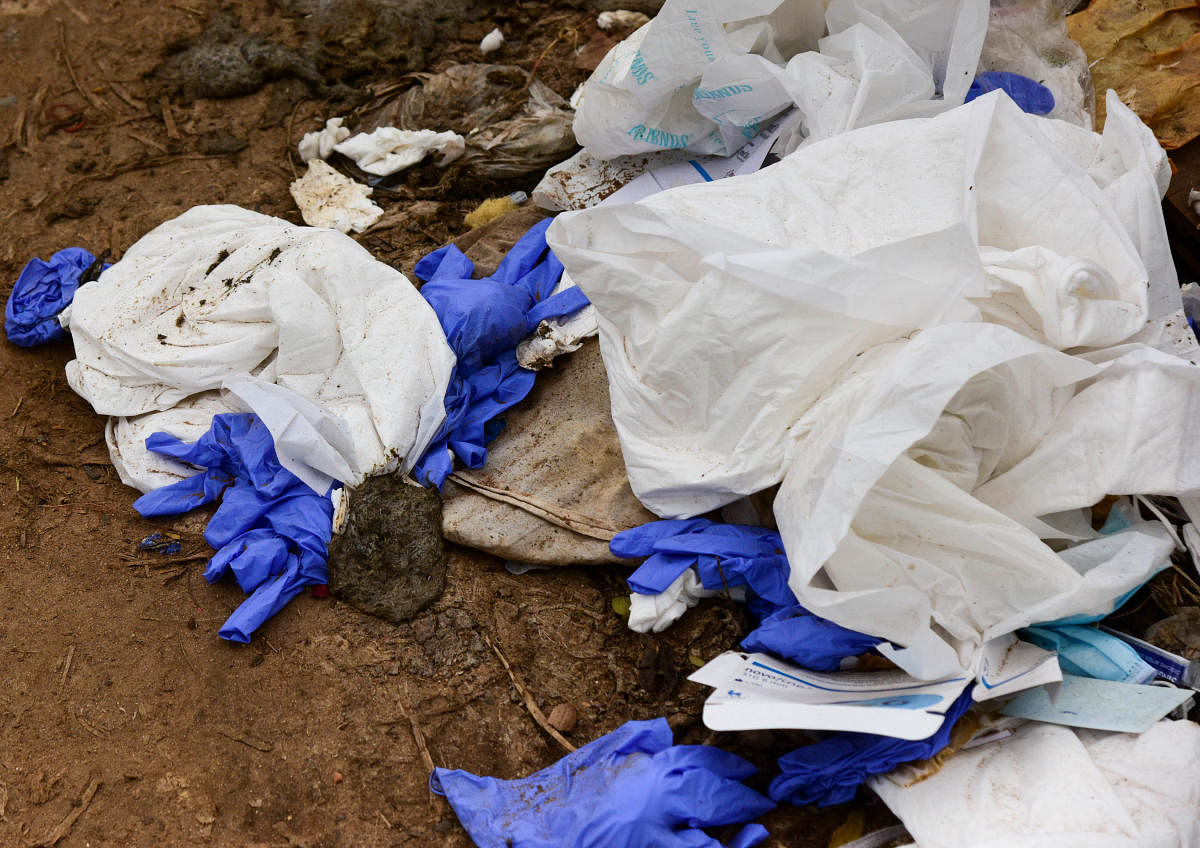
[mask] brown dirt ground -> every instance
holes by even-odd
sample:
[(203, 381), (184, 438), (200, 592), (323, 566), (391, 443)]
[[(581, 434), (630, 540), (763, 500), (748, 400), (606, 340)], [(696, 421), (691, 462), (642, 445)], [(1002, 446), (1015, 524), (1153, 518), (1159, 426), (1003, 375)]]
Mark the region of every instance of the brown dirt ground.
[[(681, 742), (713, 741), (752, 758), (765, 769), (794, 741), (779, 734), (709, 734), (697, 721), (705, 689), (682, 681), (694, 663), (733, 644), (743, 624), (735, 605), (707, 604), (662, 637), (632, 635), (610, 608), (623, 576), (610, 569), (565, 569), (514, 577), (496, 559), (454, 548), (448, 590), (435, 606), (406, 626), (391, 626), (335, 601), (302, 596), (264, 627), (248, 647), (221, 641), (216, 629), (241, 599), (236, 586), (205, 584), (202, 557), (183, 564), (137, 556), (135, 543), (157, 528), (180, 531), (186, 555), (205, 552), (202, 516), (155, 524), (139, 518), (106, 458), (102, 419), (67, 388), (62, 371), (72, 352), (65, 343), (29, 352), (0, 343), (0, 547), (0, 846), (33, 845), (61, 836), (60, 846), (249, 845), (339, 846), (470, 845), (450, 810), (427, 792), (427, 761), (503, 777), (522, 776), (555, 760), (564, 752), (535, 724), (495, 653), (503, 653), (545, 712), (570, 701), (582, 716), (571, 738), (580, 745), (632, 718), (669, 717)], [(151, 73), (173, 41), (196, 36), (218, 8), (216, 0), (159, 3), (148, 0), (0, 0), (0, 207), (3, 295), (25, 261), (73, 244), (118, 257), (147, 230), (198, 203), (233, 203), (299, 221), (287, 188), (295, 142), (335, 108), (287, 81), (270, 82), (254, 94), (229, 99), (169, 100), (165, 117)], [(573, 57), (597, 35), (589, 13), (528, 1), (465, 21), (453, 40), (433, 50), (432, 67), (475, 57), (477, 40), (499, 19), (513, 38), (499, 59), (533, 68), (565, 97), (584, 76)], [(362, 243), (409, 274), (416, 258), (463, 232), (462, 215), (495, 190), (533, 186), (437, 186), (443, 176), (430, 167), (414, 169), (407, 188), (381, 199), (389, 213), (413, 213)], [(767, 818), (774, 846), (823, 846), (852, 810), (849, 806), (821, 812), (781, 809)], [(225, 7), (246, 28), (295, 45), (297, 23), (266, 0), (247, 0)], [(207, 155), (200, 140), (219, 130), (248, 143), (239, 153)], [(869, 828), (892, 821), (879, 804), (863, 799)], [(400, 77), (385, 65), (353, 85), (393, 83)]]

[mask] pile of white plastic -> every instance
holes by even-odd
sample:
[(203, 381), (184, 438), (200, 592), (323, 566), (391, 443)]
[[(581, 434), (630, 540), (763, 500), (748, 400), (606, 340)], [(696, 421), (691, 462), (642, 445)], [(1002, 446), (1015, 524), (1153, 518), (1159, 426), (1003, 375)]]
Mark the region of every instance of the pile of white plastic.
[[(583, 89), (575, 132), (597, 159), (667, 148), (728, 155), (759, 123), (789, 107), (800, 115), (797, 133), (776, 145), (792, 153), (760, 173), (686, 186), (640, 200), (561, 214), (548, 233), (551, 246), (596, 308), (617, 429), (634, 493), (660, 517), (692, 517), (781, 484), (774, 508), (792, 570), (790, 584), (803, 606), (842, 625), (909, 648), (894, 660), (923, 680), (978, 669), (985, 645), (1031, 623), (1111, 612), (1115, 601), (1164, 568), (1179, 539), (1164, 524), (1143, 521), (1105, 537), (1093, 530), (1089, 509), (1108, 495), (1177, 495), (1193, 520), (1200, 517), (1200, 353), (1184, 316), (1160, 207), (1171, 170), (1151, 131), (1110, 92), (1102, 135), (1065, 120), (1028, 116), (1000, 92), (960, 105), (979, 62), (989, 5), (978, 0), (898, 3), (833, 0), (822, 20), (820, 0), (730, 4), (668, 2), (659, 16), (612, 52)], [(922, 845), (1042, 845), (977, 829), (948, 842), (920, 840)], [(1094, 833), (1074, 818), (1050, 816), (1018, 835)], [(931, 783), (917, 801), (895, 801), (914, 817), (948, 801)], [(1032, 792), (992, 818), (1018, 820), (1041, 801)], [(1138, 828), (1123, 818), (1112, 844), (1125, 845)], [(1200, 791), (1193, 778), (1174, 771), (1185, 800)], [(962, 788), (946, 775), (950, 798)], [(888, 789), (886, 800), (915, 797)]]

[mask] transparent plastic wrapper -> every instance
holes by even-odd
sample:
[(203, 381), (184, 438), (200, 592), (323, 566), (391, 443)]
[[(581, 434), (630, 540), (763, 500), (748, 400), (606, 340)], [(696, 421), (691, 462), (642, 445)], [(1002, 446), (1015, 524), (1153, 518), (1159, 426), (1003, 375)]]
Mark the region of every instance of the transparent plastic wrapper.
[[(443, 398), (455, 360), (432, 310), (402, 273), (378, 261), (350, 238), (333, 230), (302, 227), (233, 206), (199, 206), (154, 229), (131, 247), (119, 263), (80, 292), (66, 318), (78, 357), (66, 367), (68, 383), (101, 414), (126, 417), (168, 410), (196, 395), (229, 387), (268, 424), (282, 463), (310, 485), (323, 491), (334, 478), (351, 485), (366, 474), (410, 467), (444, 418)], [(140, 428), (170, 430), (169, 417), (160, 428), (148, 416), (137, 423)], [(147, 471), (148, 462), (130, 457), (123, 448), (122, 457)]]
[(1095, 117), (1095, 95), (1087, 58), (1082, 48), (1069, 37), (1063, 4), (1054, 0), (992, 0), (990, 20), (979, 63), (979, 71), (1008, 71), (1026, 76), (1049, 88), (1054, 95), (1055, 105), (1048, 117), (1065, 120), (1087, 129), (1093, 129)]

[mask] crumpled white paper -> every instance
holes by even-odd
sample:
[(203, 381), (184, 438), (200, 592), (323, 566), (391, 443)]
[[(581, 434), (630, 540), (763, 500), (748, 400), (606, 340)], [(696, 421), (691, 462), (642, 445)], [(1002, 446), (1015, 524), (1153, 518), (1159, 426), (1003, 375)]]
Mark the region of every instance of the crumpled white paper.
[[(337, 471), (342, 482), (353, 485), (366, 474), (411, 467), (444, 418), (443, 398), (455, 360), (433, 311), (403, 274), (377, 260), (350, 238), (331, 230), (302, 227), (233, 206), (198, 206), (150, 231), (95, 283), (81, 289), (67, 316), (77, 358), (67, 365), (67, 382), (101, 414), (139, 419), (114, 424), (115, 431), (173, 429), (197, 413), (196, 407), (156, 419), (147, 413), (160, 413), (198, 395), (231, 386), (251, 410), (260, 413), (280, 446), (280, 460), (303, 479), (319, 482)], [(148, 481), (149, 457), (131, 457), (129, 439), (120, 441), (122, 463), (140, 469), (129, 477)], [(329, 444), (297, 444), (292, 437), (306, 427)], [(286, 459), (307, 454), (326, 457), (314, 467)], [(340, 454), (345, 467), (338, 467), (330, 451)], [(240, 386), (262, 387), (256, 395)]]
[(327, 120), (322, 130), (306, 133), (298, 144), (298, 151), (302, 161), (307, 162), (313, 159), (327, 159), (333, 152), (335, 145), (350, 137), (350, 130), (342, 126), (344, 118), (340, 117), (335, 117)]
[(1188, 721), (1162, 721), (1143, 734), (1106, 733), (1035, 723), (1022, 726), (1009, 737), (954, 754), (933, 774), (915, 783), (908, 768), (870, 779), (870, 785), (901, 820), (921, 848), (1189, 848), (1200, 840), (1200, 772), (1194, 766), (1200, 756), (1200, 726)]
[(380, 127), (369, 133), (359, 133), (335, 145), (333, 150), (350, 158), (365, 172), (380, 176), (387, 176), (418, 163), (431, 153), (441, 154), (437, 165), (444, 167), (462, 155), (465, 150), (465, 139), (457, 133), (449, 131), (437, 132), (430, 130), (403, 130), (392, 127)]
[(304, 176), (290, 184), (289, 189), (305, 222), (313, 227), (327, 227), (345, 233), (352, 231), (362, 232), (379, 219), (383, 214), (383, 210), (369, 199), (372, 189), (347, 177), (335, 170), (321, 159), (314, 159), (308, 162), (308, 168)]

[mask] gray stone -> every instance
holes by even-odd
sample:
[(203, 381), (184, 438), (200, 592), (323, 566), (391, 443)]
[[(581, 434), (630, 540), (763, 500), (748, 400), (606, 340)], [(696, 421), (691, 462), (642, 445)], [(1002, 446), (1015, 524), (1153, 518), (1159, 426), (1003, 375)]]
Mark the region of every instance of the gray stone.
[(346, 526), (330, 543), (330, 591), (337, 597), (363, 611), (396, 623), (408, 621), (440, 597), (445, 587), (446, 553), (441, 531), (441, 500), (436, 490), (421, 488), (397, 475), (385, 475), (369, 479), (350, 492)]

